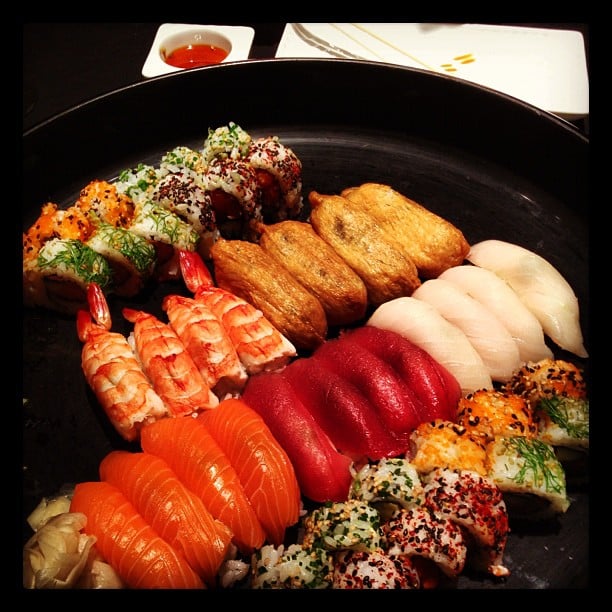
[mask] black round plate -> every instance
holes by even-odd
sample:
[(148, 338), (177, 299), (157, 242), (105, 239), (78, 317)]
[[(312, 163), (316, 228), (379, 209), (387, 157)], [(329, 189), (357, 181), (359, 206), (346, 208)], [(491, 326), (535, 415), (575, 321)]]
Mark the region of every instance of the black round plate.
[[(95, 178), (114, 180), (120, 171), (141, 162), (157, 164), (162, 154), (179, 144), (200, 148), (209, 129), (234, 121), (254, 136), (277, 134), (302, 160), (304, 192), (338, 193), (343, 188), (369, 181), (386, 183), (457, 225), (471, 244), (492, 237), (520, 244), (547, 258), (565, 276), (579, 298), (585, 343), (589, 347), (588, 302), (588, 140), (567, 122), (507, 96), (449, 77), (392, 65), (346, 60), (286, 60), (250, 61), (193, 70), (152, 79), (90, 101), (33, 128), (23, 136), (24, 192), (23, 230), (30, 226), (47, 200), (69, 206), (81, 188)], [(62, 484), (98, 479), (98, 463), (112, 448), (127, 447), (108, 424), (80, 371), (80, 347), (73, 318), (42, 311), (25, 310), (23, 333), (23, 453), (21, 469), (23, 480), (23, 539), (30, 535), (25, 518), (43, 496), (55, 493)], [(530, 526), (513, 524), (505, 556), (512, 576), (500, 581), (466, 574), (458, 581), (458, 588), (546, 588), (587, 587), (589, 572), (588, 528), (589, 498), (586, 487), (570, 487), (571, 507), (555, 522)], [(181, 284), (158, 285), (132, 301), (110, 300), (116, 329), (130, 333), (119, 312), (123, 305), (135, 305), (161, 316), (161, 297), (170, 292), (185, 292)], [(588, 371), (588, 362), (556, 350), (556, 355), (573, 361)]]

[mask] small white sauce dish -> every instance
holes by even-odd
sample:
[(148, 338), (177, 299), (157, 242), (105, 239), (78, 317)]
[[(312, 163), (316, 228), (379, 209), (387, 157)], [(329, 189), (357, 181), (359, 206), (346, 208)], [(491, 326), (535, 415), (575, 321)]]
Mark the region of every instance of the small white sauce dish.
[(145, 78), (149, 78), (173, 72), (177, 72), (187, 69), (173, 66), (163, 61), (173, 50), (188, 45), (201, 44), (212, 45), (222, 48), (227, 51), (227, 55), (220, 63), (247, 60), (253, 41), (255, 32), (253, 28), (245, 26), (230, 26), (165, 23), (159, 27), (142, 70), (142, 74)]

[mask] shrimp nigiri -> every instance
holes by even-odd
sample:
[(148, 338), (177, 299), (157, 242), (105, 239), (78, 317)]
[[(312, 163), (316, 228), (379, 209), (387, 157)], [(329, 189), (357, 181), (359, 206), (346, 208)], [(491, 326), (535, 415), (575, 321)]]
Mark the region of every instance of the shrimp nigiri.
[(248, 374), (256, 374), (260, 372), (281, 369), (298, 353), (292, 343), (264, 317), (263, 313), (249, 303), (228, 291), (214, 286), (209, 272), (201, 258), (193, 252), (182, 250), (179, 255), (183, 278), (188, 289), (195, 295), (195, 299), (207, 305), (220, 320), (226, 329)]
[(188, 563), (173, 547), (160, 537), (117, 487), (105, 481), (93, 481), (76, 484), (69, 511), (83, 513), (88, 519), (83, 531), (96, 537), (96, 546), (102, 556), (115, 570), (129, 588), (140, 589), (148, 588), (189, 589), (204, 589), (204, 584)]
[(530, 311), (506, 282), (492, 271), (473, 265), (459, 265), (450, 268), (443, 272), (438, 278), (452, 282), (496, 315), (509, 330), (518, 347), (521, 361), (537, 361), (554, 356), (551, 349), (546, 345), (542, 326), (535, 315)]
[(200, 498), (186, 488), (166, 462), (159, 457), (148, 453), (114, 450), (105, 456), (99, 466), (100, 479), (118, 488), (159, 535), (184, 557), (205, 583), (212, 584), (228, 550), (232, 534), (228, 527), (213, 517)]
[(430, 304), (412, 297), (400, 297), (378, 306), (367, 321), (367, 325), (389, 330), (398, 333), (426, 351), (438, 362), (444, 366), (459, 382), (463, 394), (481, 388), (493, 388), (493, 383), (490, 374), (483, 361), (463, 331), (448, 321)]
[(218, 398), (214, 395), (178, 336), (169, 325), (161, 321), (151, 314), (124, 307), (123, 314), (127, 320), (134, 323), (133, 340), (137, 355), (147, 376), (151, 380), (156, 391), (166, 404), (172, 416), (181, 416), (212, 408), (218, 404)]
[(77, 315), (77, 329), (79, 338), (84, 342), (82, 350), (82, 369), (86, 379), (113, 426), (125, 440), (132, 441), (136, 439), (143, 424), (168, 415), (168, 409), (143, 371), (127, 339), (121, 334), (110, 331), (111, 322), (107, 302), (99, 285), (93, 283), (88, 286), (87, 292), (91, 313), (81, 309)]
[(235, 543), (242, 552), (249, 552), (260, 547), (265, 540), (265, 533), (240, 481), (238, 474), (227, 456), (204, 425), (196, 419), (187, 417), (160, 420), (142, 429), (141, 436), (141, 446), (144, 451), (158, 456), (165, 460), (185, 486), (199, 496), (214, 517), (227, 525), (233, 533)]
[(168, 317), (171, 326), (184, 344), (203, 377), (213, 392), (220, 398), (228, 394), (240, 393), (248, 378), (247, 372), (238, 355), (229, 335), (220, 321), (205, 304), (194, 299), (177, 295), (168, 295), (163, 300), (162, 307)]
[(553, 265), (541, 256), (521, 246), (499, 240), (486, 240), (471, 246), (467, 258), (472, 264), (491, 270), (507, 282), (527, 307), (539, 320), (545, 333), (561, 348), (583, 358), (589, 357), (584, 345), (583, 336), (580, 324), (578, 299), (569, 283)]
[(518, 348), (509, 331), (499, 319), (479, 302), (450, 282), (438, 278), (426, 280), (411, 296), (429, 303), (437, 309), (443, 317), (463, 331), (482, 358), (490, 373), (492, 380), (503, 382), (507, 381), (521, 364)]
[(286, 528), (298, 522), (300, 507), (300, 491), (294, 470), (288, 455), (273, 436), (262, 417), (253, 409), (240, 399), (229, 398), (221, 402), (215, 410), (201, 413), (197, 420), (202, 422), (226, 454), (237, 472), (243, 487), (266, 533), (268, 541), (277, 546), (283, 542)]

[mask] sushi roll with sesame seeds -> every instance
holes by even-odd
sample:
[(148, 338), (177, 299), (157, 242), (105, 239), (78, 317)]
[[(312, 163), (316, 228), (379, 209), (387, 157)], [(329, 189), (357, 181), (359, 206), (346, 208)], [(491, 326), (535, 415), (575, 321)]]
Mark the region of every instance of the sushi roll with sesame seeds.
[(215, 213), (210, 195), (202, 187), (199, 175), (189, 168), (185, 168), (165, 175), (156, 183), (151, 196), (152, 201), (175, 214), (191, 226), (199, 236), (197, 251), (204, 260), (211, 260), (210, 249), (219, 237), (220, 232), (217, 226)]
[(333, 589), (419, 589), (420, 581), (417, 571), (409, 564), (404, 562), (401, 558), (388, 555), (383, 549), (371, 551), (361, 551), (347, 550), (338, 552), (335, 557), (332, 584)]
[(82, 238), (88, 246), (106, 258), (113, 270), (113, 278), (112, 291), (120, 296), (132, 297), (140, 291), (151, 276), (156, 264), (156, 252), (152, 243), (146, 238), (135, 234), (128, 229), (133, 220), (135, 205), (131, 198), (119, 192), (114, 184), (101, 180), (94, 180), (82, 189), (76, 202), (68, 211), (76, 210), (86, 216), (88, 221), (87, 231)]
[(380, 542), (380, 530), (381, 518), (377, 510), (372, 506), (359, 500), (350, 499), (345, 502), (337, 502), (319, 507), (306, 516), (303, 521), (304, 531), (302, 546), (306, 548), (321, 548), (333, 552), (346, 549), (362, 551), (378, 549)]
[(447, 517), (461, 527), (465, 535), (468, 548), (467, 562), (472, 567), (497, 577), (507, 576), (510, 572), (502, 562), (509, 531), (508, 514), (502, 493), (492, 480), (475, 472), (464, 470), (437, 469), (427, 474), (424, 489), (424, 505), (439, 515)]
[(52, 238), (44, 243), (40, 250), (23, 258), (23, 302), (26, 307), (42, 307), (66, 314), (75, 314), (80, 308), (87, 308), (87, 287), (91, 282), (96, 283), (103, 289), (110, 288), (112, 281), (112, 269), (104, 257), (79, 240), (71, 239)]
[(567, 495), (565, 472), (554, 451), (552, 446), (536, 438), (529, 438), (521, 436), (499, 436), (487, 446), (487, 475), (502, 492), (510, 518), (532, 521), (549, 519), (566, 512), (570, 505), (570, 501)]
[(256, 589), (325, 589), (331, 587), (333, 564), (333, 558), (331, 553), (322, 548), (305, 548), (299, 544), (291, 544), (286, 548), (282, 545), (276, 548), (268, 544), (253, 553), (251, 559), (251, 588)]
[(348, 498), (359, 500), (371, 504), (378, 509), (383, 520), (391, 517), (399, 507), (407, 508), (422, 503), (423, 493), (423, 487), (415, 467), (405, 458), (399, 457), (395, 458), (384, 458), (373, 464), (366, 464), (357, 471), (353, 471), (353, 479)]
[(517, 435), (529, 437), (534, 437), (536, 433), (536, 426), (533, 419), (533, 413), (529, 404), (526, 399), (516, 394), (493, 389), (481, 389), (466, 395), (459, 400), (457, 408), (457, 423), (469, 430), (472, 434), (483, 437), (486, 443), (492, 440), (497, 436), (508, 436)]
[(453, 422), (439, 419), (422, 423), (411, 433), (409, 450), (406, 457), (421, 476), (439, 467), (471, 470), (486, 476), (486, 444), (480, 436), (474, 435), (466, 427)]
[(572, 363), (558, 359), (545, 359), (538, 362), (528, 362), (521, 367), (505, 385), (506, 390), (525, 399), (532, 408), (537, 428), (537, 438), (553, 446), (566, 468), (572, 461), (581, 460), (581, 454), (589, 450), (589, 404), (586, 385), (582, 370)]
[(153, 188), (157, 183), (160, 177), (159, 169), (149, 164), (140, 163), (136, 167), (124, 169), (119, 173), (118, 177), (113, 183), (118, 193), (127, 197), (135, 204), (139, 204), (145, 202), (150, 199)]
[(137, 205), (129, 231), (142, 238), (149, 240), (155, 248), (156, 256), (156, 264), (154, 275), (158, 280), (179, 279), (181, 275), (178, 254), (181, 250), (196, 252), (199, 240), (199, 235), (190, 224), (184, 221), (177, 215), (149, 199)]
[(216, 218), (217, 227), (221, 235), (227, 239), (241, 239), (256, 241), (257, 235), (250, 223), (262, 221), (262, 192), (254, 169), (248, 162), (238, 159), (227, 159), (222, 161), (215, 161), (207, 166), (201, 177), (203, 187), (211, 199)]
[(262, 192), (262, 214), (265, 222), (272, 223), (281, 220), (298, 218), (303, 209), (302, 186), (302, 166), (300, 161), (293, 151), (282, 143), (277, 136), (271, 136), (254, 139), (250, 144), (246, 159), (256, 171)]
[(393, 519), (382, 525), (381, 545), (389, 555), (396, 557), (406, 557), (412, 560), (421, 578), (421, 582), (443, 582), (444, 578), (455, 579), (464, 569), (467, 556), (467, 548), (462, 529), (450, 519), (441, 514), (437, 514), (427, 506), (421, 506), (408, 509), (402, 509)]

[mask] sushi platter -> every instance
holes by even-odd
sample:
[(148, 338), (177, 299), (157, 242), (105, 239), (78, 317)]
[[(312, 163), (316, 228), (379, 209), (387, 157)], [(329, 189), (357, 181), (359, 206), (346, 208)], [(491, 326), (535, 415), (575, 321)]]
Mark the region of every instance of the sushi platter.
[[(350, 186), (371, 183), (389, 185), (459, 228), (471, 246), (491, 239), (514, 243), (546, 259), (568, 281), (580, 305), (579, 322), (585, 346), (589, 348), (588, 139), (563, 120), (509, 96), (478, 85), (416, 68), (358, 60), (277, 58), (220, 65), (160, 76), (91, 100), (30, 129), (23, 135), (24, 204), (22, 226), (24, 233), (38, 217), (45, 201), (67, 207), (76, 201), (82, 188), (93, 180), (116, 181), (123, 169), (158, 163), (163, 155), (179, 146), (199, 149), (214, 127), (236, 122), (256, 138), (274, 135), (301, 160), (302, 194), (338, 194)], [(26, 519), (42, 498), (53, 496), (64, 487), (98, 479), (100, 462), (112, 451), (135, 451), (139, 442), (120, 434), (108, 420), (82, 374), (81, 344), (74, 315), (37, 308), (23, 309), (22, 413), (23, 451), (19, 467), (22, 478), (22, 539), (24, 544), (32, 534)], [(532, 522), (512, 521), (503, 560), (510, 573), (499, 579), (465, 571), (456, 582), (457, 589), (533, 589), (586, 588), (589, 583), (589, 474), (568, 484), (568, 509), (554, 519)], [(165, 317), (164, 298), (170, 294), (189, 296), (186, 285), (177, 278), (151, 285), (129, 298), (113, 295), (108, 301), (114, 329), (128, 337), (133, 325), (121, 315), (125, 308)], [(590, 384), (590, 360), (550, 343), (555, 357), (577, 364)], [(269, 87), (269, 83), (283, 83), (282, 100)], [(222, 99), (208, 92), (224, 91)], [(380, 96), (383, 91), (394, 91), (394, 96)]]

